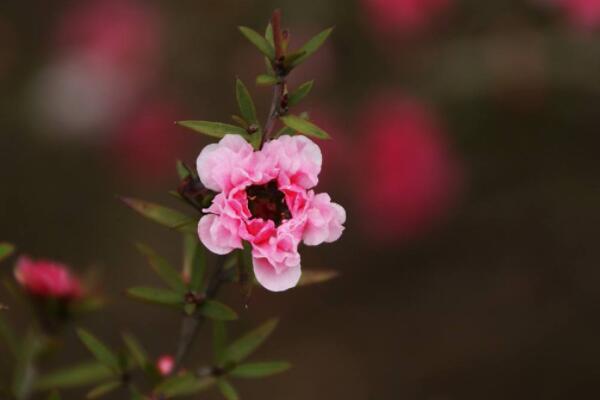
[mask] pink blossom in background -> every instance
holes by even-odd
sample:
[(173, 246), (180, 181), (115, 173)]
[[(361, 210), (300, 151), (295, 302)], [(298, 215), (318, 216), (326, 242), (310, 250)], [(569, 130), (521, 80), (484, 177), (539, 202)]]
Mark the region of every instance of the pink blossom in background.
[(392, 96), (377, 99), (368, 104), (364, 112), (360, 126), (362, 138), (356, 149), (355, 166), (354, 170), (361, 183), (355, 186), (355, 197), (362, 212), (362, 225), (372, 238), (380, 240), (396, 240), (408, 239), (417, 236), (425, 231), (444, 214), (455, 198), (461, 179), (460, 169), (450, 149), (446, 138), (431, 110), (416, 101)]
[(71, 274), (65, 265), (53, 261), (45, 260), (33, 260), (24, 256), (18, 259), (14, 274), (16, 279), (23, 288), (32, 295), (43, 297), (55, 298), (68, 300), (80, 298), (82, 294), (82, 288), (79, 280)]
[(59, 23), (57, 39), (60, 48), (64, 52), (79, 54), (92, 60), (96, 63), (127, 70), (131, 73), (135, 72), (140, 73), (150, 65), (154, 65), (159, 54), (162, 36), (162, 26), (159, 12), (148, 1), (132, 0), (88, 0), (90, 1), (73, 2), (74, 6), (65, 13)]
[(179, 107), (175, 103), (164, 100), (156, 100), (142, 104), (139, 108), (124, 118), (124, 123), (116, 129), (112, 143), (113, 153), (116, 158), (116, 163), (126, 175), (137, 180), (145, 180), (151, 183), (161, 178), (173, 176), (173, 166), (176, 160), (185, 153), (185, 136), (177, 128), (174, 122), (180, 119), (182, 114)]
[(156, 363), (156, 367), (159, 372), (161, 376), (166, 377), (164, 376), (169, 376), (172, 372), (174, 368), (175, 364), (175, 362), (174, 358), (170, 355), (164, 355), (160, 357), (159, 357)]
[(236, 249), (243, 249), (243, 240), (251, 243), (254, 271), (257, 281), (265, 288), (272, 291), (284, 291), (296, 285), (301, 275), (300, 256), (297, 249), (301, 242), (312, 245), (336, 241), (342, 234), (346, 217), (345, 211), (340, 205), (333, 203), (326, 193), (315, 194), (312, 188), (317, 185), (322, 163), (322, 155), (318, 146), (305, 136), (284, 136), (266, 143), (261, 151), (256, 151), (239, 135), (226, 135), (219, 143), (206, 146), (199, 155), (197, 162), (198, 173), (201, 181), (207, 188), (218, 192), (210, 207), (204, 210), (207, 214), (200, 219), (198, 229), (200, 240), (211, 251), (217, 254), (226, 254)]
[(555, 0), (558, 6), (562, 8), (566, 14), (570, 22), (575, 26), (585, 30), (588, 30), (596, 28), (600, 26), (600, 0)]
[(429, 27), (433, 23), (435, 18), (449, 9), (453, 2), (452, 0), (361, 0), (369, 19), (369, 26), (377, 32), (388, 34), (407, 34), (417, 32)]

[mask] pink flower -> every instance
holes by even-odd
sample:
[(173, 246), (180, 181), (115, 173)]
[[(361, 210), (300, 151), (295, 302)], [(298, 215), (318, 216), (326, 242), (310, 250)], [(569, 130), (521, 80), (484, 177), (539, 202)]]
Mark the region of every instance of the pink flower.
[(227, 135), (218, 143), (205, 146), (196, 161), (200, 179), (207, 188), (219, 192), (199, 222), (198, 231), (200, 239), (207, 248), (217, 254), (226, 254), (236, 249), (243, 249), (243, 240), (251, 244), (255, 276), (258, 282), (267, 289), (273, 291), (283, 291), (295, 286), (301, 275), (300, 258), (298, 247), (302, 241), (309, 246), (337, 240), (341, 236), (346, 216), (344, 209), (331, 201), (327, 194), (315, 194), (312, 188), (317, 184), (322, 162), (321, 151), (315, 143), (303, 136), (286, 136), (267, 142), (261, 151), (255, 151), (241, 136)]
[(460, 183), (460, 170), (450, 150), (445, 137), (430, 110), (416, 101), (393, 97), (383, 97), (374, 101), (366, 109), (361, 127), (366, 136), (358, 148), (356, 175), (361, 177), (356, 197), (362, 210), (364, 226), (372, 237), (382, 240), (399, 240), (411, 238), (422, 233), (434, 222), (442, 216), (454, 199)]
[(600, 26), (600, 0), (556, 0), (558, 4), (564, 11), (566, 13), (569, 20), (573, 25), (586, 30), (590, 30)]
[(16, 280), (31, 294), (36, 296), (63, 299), (67, 300), (80, 298), (82, 295), (82, 290), (80, 282), (77, 278), (71, 275), (68, 269), (65, 265), (56, 262), (45, 260), (33, 260), (27, 257), (19, 258), (14, 272)]
[(170, 355), (161, 355), (163, 356), (159, 357), (156, 363), (156, 367), (159, 372), (161, 376), (165, 377), (170, 375), (171, 374), (173, 370), (175, 365), (175, 361), (173, 357)]
[(361, 0), (370, 18), (369, 22), (373, 29), (382, 33), (391, 34), (406, 34), (422, 30), (431, 24), (434, 17), (449, 8), (452, 4), (452, 0)]

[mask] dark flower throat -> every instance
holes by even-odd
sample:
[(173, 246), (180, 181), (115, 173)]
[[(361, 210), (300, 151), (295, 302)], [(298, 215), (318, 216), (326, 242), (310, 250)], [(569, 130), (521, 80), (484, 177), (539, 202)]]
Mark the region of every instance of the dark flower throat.
[(265, 220), (272, 220), (278, 227), (283, 221), (292, 218), (291, 213), (287, 205), (284, 193), (277, 189), (277, 182), (274, 180), (262, 185), (253, 185), (246, 188), (246, 192), (248, 200), (248, 206), (253, 218), (261, 218)]

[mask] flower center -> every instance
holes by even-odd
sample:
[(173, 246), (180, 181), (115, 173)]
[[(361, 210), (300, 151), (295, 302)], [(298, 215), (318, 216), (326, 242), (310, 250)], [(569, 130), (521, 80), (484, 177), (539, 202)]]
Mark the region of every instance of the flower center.
[(248, 206), (253, 218), (261, 218), (265, 220), (272, 220), (278, 227), (284, 220), (292, 218), (291, 213), (286, 203), (285, 194), (278, 189), (277, 182), (274, 180), (262, 185), (253, 185), (246, 188), (246, 192), (248, 200)]

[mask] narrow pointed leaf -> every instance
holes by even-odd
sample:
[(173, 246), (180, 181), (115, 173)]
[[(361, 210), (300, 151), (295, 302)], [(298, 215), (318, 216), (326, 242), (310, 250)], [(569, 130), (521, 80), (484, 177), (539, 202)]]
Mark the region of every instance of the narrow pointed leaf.
[(170, 306), (181, 306), (184, 302), (183, 296), (176, 292), (170, 290), (150, 287), (134, 287), (127, 290), (127, 294), (131, 297), (144, 302)]
[(285, 56), (284, 63), (285, 68), (289, 70), (294, 67), (294, 63), (306, 55), (306, 51), (297, 51), (299, 52), (292, 53)]
[(8, 257), (14, 252), (15, 248), (12, 244), (4, 242), (0, 242), (0, 261), (1, 261)]
[(201, 305), (200, 309), (200, 313), (206, 317), (216, 320), (227, 321), (234, 320), (238, 318), (237, 313), (228, 306), (222, 303), (215, 300), (207, 300)]
[(264, 74), (262, 74), (257, 76), (256, 80), (256, 84), (260, 86), (271, 86), (277, 84), (278, 80), (275, 76)]
[(43, 345), (40, 338), (32, 331), (30, 331), (25, 338), (20, 349), (13, 377), (13, 394), (17, 400), (24, 400), (30, 397), (31, 391), (32, 391), (36, 373), (33, 364), (35, 359), (41, 350)]
[(274, 47), (274, 38), (272, 25), (269, 23), (265, 31), (265, 38), (270, 45)]
[(145, 350), (136, 338), (132, 334), (126, 333), (123, 335), (123, 339), (130, 354), (140, 368), (145, 368), (148, 363), (148, 358), (147, 354)]
[(217, 385), (221, 393), (225, 398), (227, 400), (239, 400), (239, 396), (237, 392), (233, 386), (226, 380), (222, 378), (217, 381)]
[(239, 29), (242, 34), (253, 44), (258, 48), (261, 53), (271, 60), (274, 60), (275, 54), (274, 46), (270, 44), (268, 40), (252, 29), (244, 26), (240, 26)]
[(217, 364), (222, 364), (225, 352), (227, 339), (227, 335), (225, 323), (222, 321), (214, 320), (212, 324), (213, 324), (213, 333), (212, 337), (213, 351), (213, 358)]
[(139, 252), (146, 257), (150, 265), (157, 275), (170, 287), (175, 291), (182, 294), (186, 292), (186, 287), (179, 272), (174, 269), (168, 262), (166, 259), (160, 256), (150, 247), (139, 242), (136, 246)]
[(325, 30), (321, 32), (312, 38), (301, 47), (297, 52), (304, 52), (304, 55), (296, 59), (291, 65), (293, 68), (299, 65), (307, 59), (318, 50), (330, 35), (333, 30), (333, 27)]
[(235, 122), (241, 127), (246, 130), (247, 130), (249, 126), (246, 120), (245, 120), (241, 117), (237, 115), (232, 115), (231, 117), (234, 122)]
[(301, 85), (295, 90), (289, 94), (288, 99), (288, 106), (291, 107), (296, 105), (306, 97), (310, 92), (315, 82), (311, 80)]
[(119, 198), (129, 207), (143, 216), (164, 226), (184, 232), (195, 232), (197, 228), (197, 221), (180, 212), (164, 206), (138, 199), (125, 197)]
[(229, 345), (226, 350), (223, 358), (225, 361), (238, 362), (242, 361), (244, 359), (257, 349), (267, 338), (273, 331), (277, 325), (278, 321), (276, 319), (272, 319), (241, 337)]
[(182, 375), (178, 375), (167, 379), (154, 389), (154, 393), (162, 395), (168, 398), (172, 398), (191, 395), (207, 389), (214, 384), (215, 380), (211, 377), (202, 378), (198, 378), (188, 373)]
[(44, 391), (55, 388), (68, 388), (81, 386), (85, 386), (103, 381), (113, 376), (114, 372), (104, 364), (94, 361), (55, 371), (45, 375), (38, 379), (36, 383), (36, 390)]
[(339, 272), (334, 270), (313, 270), (307, 269), (302, 272), (302, 275), (298, 283), (298, 286), (303, 286), (321, 283), (337, 278), (339, 276)]
[(202, 288), (206, 266), (206, 254), (203, 246), (201, 246), (196, 235), (186, 235), (184, 238), (184, 269), (189, 277), (189, 290), (195, 292), (199, 292)]
[(180, 121), (176, 123), (194, 131), (200, 133), (213, 137), (217, 138), (221, 138), (228, 134), (235, 134), (240, 135), (244, 137), (248, 137), (246, 130), (238, 126), (233, 125), (219, 122), (201, 121)]
[(177, 173), (180, 180), (182, 180), (190, 176), (190, 172), (187, 166), (180, 160), (178, 160), (176, 164)]
[(79, 337), (82, 342), (88, 349), (97, 360), (113, 370), (114, 371), (120, 371), (120, 363), (118, 358), (107, 346), (86, 330), (82, 329), (78, 329), (77, 333)]
[(277, 374), (287, 370), (292, 366), (287, 362), (259, 362), (257, 363), (249, 363), (236, 366), (229, 374), (234, 377), (239, 378), (261, 378)]
[(309, 121), (298, 116), (292, 115), (285, 116), (281, 117), (280, 116), (280, 120), (288, 127), (302, 134), (309, 136), (315, 137), (321, 139), (328, 139), (330, 138), (329, 134), (322, 129), (317, 126)]
[(248, 90), (244, 83), (240, 79), (236, 79), (236, 97), (238, 104), (239, 109), (242, 116), (245, 120), (252, 124), (258, 124), (258, 120), (256, 115), (256, 111), (254, 103)]
[(119, 381), (111, 381), (96, 387), (86, 394), (86, 399), (95, 399), (100, 398), (109, 393), (119, 388), (123, 384)]

